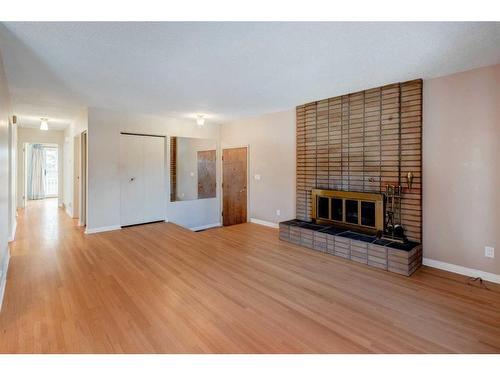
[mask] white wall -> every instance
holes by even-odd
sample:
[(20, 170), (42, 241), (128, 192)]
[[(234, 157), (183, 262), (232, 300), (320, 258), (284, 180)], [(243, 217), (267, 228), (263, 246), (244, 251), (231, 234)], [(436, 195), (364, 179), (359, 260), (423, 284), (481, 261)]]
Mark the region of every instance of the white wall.
[(9, 124), (9, 198), (9, 234), (10, 232), (9, 240), (14, 241), (17, 224), (17, 157), (18, 149), (17, 144), (18, 130), (18, 126), (10, 121)]
[(177, 140), (177, 163), (176, 167), (177, 185), (177, 200), (191, 200), (198, 199), (198, 151), (216, 150), (217, 146), (217, 140), (213, 139), (202, 139), (178, 137)]
[[(293, 110), (265, 115), (258, 117), (237, 121), (221, 126), (221, 148), (234, 146), (249, 145), (249, 184), (248, 188), (249, 206), (249, 214), (250, 218), (276, 223), (296, 217), (295, 216), (296, 172), (296, 137), (295, 110)], [(255, 180), (255, 175), (260, 175), (260, 180)], [(277, 215), (277, 210), (280, 210), (280, 216)]]
[[(423, 154), (423, 241), (424, 257), (439, 261), (492, 273), (500, 275), (500, 65), (498, 65), (424, 81)], [(494, 259), (484, 257), (484, 246), (495, 246), (496, 256)]]
[(13, 211), (9, 211), (9, 207), (12, 203), (12, 196), (9, 196), (10, 190), (10, 167), (9, 152), (9, 119), (11, 115), (11, 104), (1, 53), (0, 55), (0, 308), (2, 303), (6, 280), (9, 255), (8, 244), (12, 229), (9, 224), (13, 225), (15, 219), (10, 216)]
[[(63, 183), (64, 187), (63, 202), (67, 213), (73, 218), (74, 197), (73, 192), (75, 171), (74, 156), (74, 138), (79, 135), (84, 131), (88, 129), (88, 112), (85, 107), (64, 132), (64, 172)], [(80, 197), (76, 197), (76, 199), (80, 199)]]
[[(103, 228), (120, 227), (120, 197), (119, 142), (120, 132), (203, 138), (219, 139), (219, 126), (207, 123), (202, 129), (198, 128), (194, 120), (183, 120), (112, 111), (98, 108), (88, 108), (88, 211), (87, 230), (91, 232)], [(170, 193), (169, 158), (168, 151), (165, 165), (167, 178), (167, 190), (164, 197), (167, 202), (166, 216), (168, 220), (190, 228), (220, 223), (220, 198), (218, 193), (217, 198), (177, 202), (169, 202)], [(218, 182), (220, 178), (220, 171), (218, 171)]]
[(25, 178), (24, 152), (23, 147), (25, 143), (33, 143), (56, 144), (58, 145), (58, 200), (59, 205), (63, 205), (64, 183), (64, 132), (59, 130), (52, 130), (44, 131), (39, 129), (27, 128), (23, 128), (19, 127), (17, 136), (18, 146), (17, 183), (17, 204), (19, 208), (23, 207), (24, 182)]

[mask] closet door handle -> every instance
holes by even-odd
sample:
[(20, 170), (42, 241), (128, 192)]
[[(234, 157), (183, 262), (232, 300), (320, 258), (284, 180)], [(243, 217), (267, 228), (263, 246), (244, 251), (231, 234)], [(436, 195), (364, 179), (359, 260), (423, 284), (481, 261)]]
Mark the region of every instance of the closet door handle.
[(130, 182), (132, 182), (136, 179), (133, 177), (131, 179), (130, 177)]

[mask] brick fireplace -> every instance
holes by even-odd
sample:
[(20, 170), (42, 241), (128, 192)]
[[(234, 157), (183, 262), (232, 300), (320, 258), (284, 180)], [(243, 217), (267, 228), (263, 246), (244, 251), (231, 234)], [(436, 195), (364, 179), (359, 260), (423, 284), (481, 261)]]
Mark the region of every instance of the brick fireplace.
[(422, 257), (421, 241), (422, 237), (422, 80), (411, 80), (304, 104), (296, 108), (297, 155), (296, 214), (297, 219), (280, 224), (280, 238), (304, 246), (405, 275), (410, 275), (421, 265)]
[(411, 240), (420, 242), (422, 238), (422, 209), (421, 205), (422, 157), (422, 80), (413, 80), (408, 82), (398, 83), (300, 105), (296, 109), (297, 162), (296, 179), (296, 218), (305, 221), (313, 221), (312, 208), (314, 203), (312, 195), (314, 189), (381, 194), (386, 194), (388, 186), (400, 187), (400, 206), (397, 211), (398, 216), (393, 218), (405, 229), (405, 235)]

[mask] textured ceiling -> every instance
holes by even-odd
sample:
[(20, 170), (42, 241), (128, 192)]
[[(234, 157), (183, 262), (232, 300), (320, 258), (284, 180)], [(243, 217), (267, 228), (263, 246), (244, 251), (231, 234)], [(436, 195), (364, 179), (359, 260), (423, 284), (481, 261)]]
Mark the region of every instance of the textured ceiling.
[(0, 44), (15, 109), (21, 120), (46, 116), (61, 124), (69, 122), (81, 107), (94, 106), (179, 117), (191, 117), (196, 113), (206, 113), (209, 121), (221, 123), (229, 120), (287, 109), (306, 102), (408, 79), (435, 77), (500, 62), (500, 23), (215, 23), (7, 23), (0, 26)]

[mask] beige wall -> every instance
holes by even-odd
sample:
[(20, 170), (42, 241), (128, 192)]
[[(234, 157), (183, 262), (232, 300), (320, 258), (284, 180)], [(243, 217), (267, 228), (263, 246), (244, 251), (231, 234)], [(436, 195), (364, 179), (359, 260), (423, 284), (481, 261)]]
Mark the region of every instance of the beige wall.
[(63, 202), (64, 178), (64, 155), (63, 151), (64, 141), (64, 132), (62, 131), (51, 130), (45, 131), (39, 129), (27, 128), (18, 128), (18, 153), (17, 176), (18, 181), (17, 198), (17, 203), (18, 207), (23, 207), (24, 181), (25, 177), (24, 164), (24, 156), (23, 147), (25, 143), (33, 143), (56, 144), (58, 145), (58, 201), (61, 206)]
[[(288, 111), (264, 115), (259, 117), (242, 120), (221, 126), (221, 148), (232, 146), (249, 145), (249, 184), (248, 188), (249, 200), (249, 214), (250, 218), (276, 223), (295, 217), (296, 156), (295, 109)], [(260, 180), (255, 180), (255, 175), (260, 175)], [(280, 216), (277, 215), (276, 210), (280, 210)]]
[[(423, 241), (424, 257), (444, 262), (493, 273), (500, 274), (500, 65), (489, 67), (425, 81), (424, 86), (423, 150)], [(484, 246), (495, 246), (496, 257), (492, 259), (484, 257)]]

